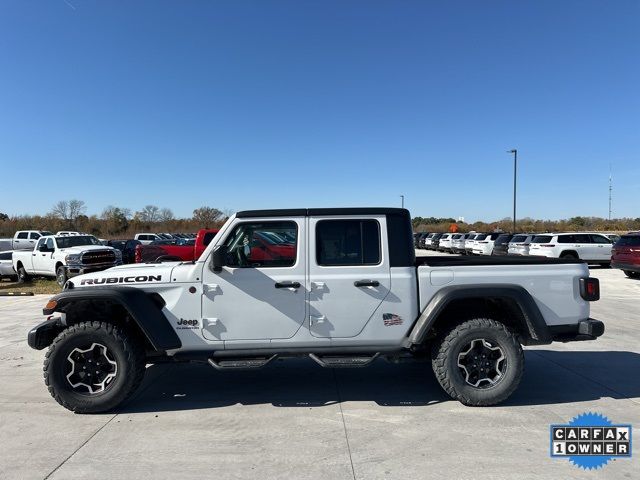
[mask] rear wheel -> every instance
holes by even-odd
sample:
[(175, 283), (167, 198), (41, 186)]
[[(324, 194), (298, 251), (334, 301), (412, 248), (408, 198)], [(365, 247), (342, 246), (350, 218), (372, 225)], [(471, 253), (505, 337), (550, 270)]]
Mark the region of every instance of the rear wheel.
[(24, 283), (30, 280), (30, 276), (27, 273), (24, 267), (25, 266), (19, 265), (17, 273), (18, 282), (20, 283)]
[(60, 333), (53, 342), (46, 355), (44, 365), (44, 380), (53, 398), (64, 407), (77, 413), (97, 413), (112, 410), (130, 397), (142, 381), (145, 370), (145, 356), (143, 347), (137, 339), (118, 327), (107, 323), (94, 321), (80, 323), (67, 328)]
[(563, 253), (560, 257), (560, 258), (573, 260), (577, 260), (578, 258), (578, 256), (576, 254), (572, 253)]
[(498, 404), (508, 398), (516, 389), (522, 376), (524, 367), (524, 354), (516, 335), (503, 324), (494, 320), (485, 318), (477, 318), (462, 323), (451, 330), (434, 345), (432, 352), (432, 364), (435, 375), (443, 389), (453, 398), (468, 406), (486, 406)]
[(640, 273), (627, 270), (624, 270), (625, 275), (630, 278), (640, 278)]

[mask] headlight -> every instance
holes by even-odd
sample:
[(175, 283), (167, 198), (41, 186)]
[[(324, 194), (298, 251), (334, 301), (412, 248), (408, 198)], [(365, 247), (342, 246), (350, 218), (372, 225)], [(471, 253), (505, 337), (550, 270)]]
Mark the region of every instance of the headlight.
[(81, 262), (81, 254), (70, 254), (65, 257), (65, 262), (68, 264), (80, 264)]

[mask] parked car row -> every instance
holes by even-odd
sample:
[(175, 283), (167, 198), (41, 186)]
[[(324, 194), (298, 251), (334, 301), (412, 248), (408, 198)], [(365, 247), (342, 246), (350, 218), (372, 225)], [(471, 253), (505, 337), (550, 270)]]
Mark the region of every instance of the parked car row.
[(472, 255), (494, 255), (533, 256), (553, 258), (578, 259), (593, 264), (598, 264), (621, 269), (629, 278), (640, 278), (640, 232), (631, 232), (625, 235), (607, 234), (592, 232), (564, 232), (539, 234), (533, 233), (480, 233), (476, 232), (464, 233), (430, 233), (426, 232), (414, 235), (415, 247), (444, 252)]

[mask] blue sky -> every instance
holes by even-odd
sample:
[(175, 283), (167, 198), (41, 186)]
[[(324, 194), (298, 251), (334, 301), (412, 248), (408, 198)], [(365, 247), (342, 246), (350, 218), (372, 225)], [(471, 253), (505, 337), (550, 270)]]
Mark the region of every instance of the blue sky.
[(640, 2), (634, 1), (299, 1), (46, 1), (3, 0), (0, 4), (0, 210), (9, 214), (46, 213), (58, 199), (84, 199), (90, 213), (99, 213), (108, 203), (137, 210), (149, 203), (170, 208), (181, 217), (203, 204), (231, 210), (309, 206), (399, 206), (402, 193), (413, 215), (496, 219), (511, 216), (512, 160), (506, 149), (519, 148), (519, 217), (560, 218), (578, 215), (607, 216), (609, 162), (614, 168), (614, 216), (640, 217)]

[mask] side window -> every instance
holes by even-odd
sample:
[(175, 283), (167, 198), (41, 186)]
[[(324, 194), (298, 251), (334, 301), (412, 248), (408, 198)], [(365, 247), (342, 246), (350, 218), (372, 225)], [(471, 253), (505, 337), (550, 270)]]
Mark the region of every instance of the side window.
[(559, 236), (558, 237), (558, 243), (574, 243), (576, 242), (575, 237), (574, 235), (561, 235)]
[(46, 246), (51, 250), (53, 251), (55, 249), (54, 240), (54, 239), (50, 237), (51, 238), (47, 238), (46, 242)]
[(28, 237), (28, 233), (26, 232), (19, 232), (17, 238), (20, 239), (27, 239)]
[(31, 239), (35, 240), (40, 238), (41, 236), (41, 235), (35, 232), (32, 232), (30, 235), (30, 239)]
[(583, 244), (587, 244), (592, 243), (590, 235), (586, 234), (576, 234), (575, 237), (575, 242), (578, 243)]
[(242, 268), (252, 267), (256, 268), (271, 267), (290, 267), (295, 264), (297, 256), (297, 223), (289, 221), (279, 221), (275, 222), (248, 222), (238, 224), (227, 238), (224, 244), (227, 248), (227, 255), (226, 266)]
[(381, 262), (381, 244), (379, 223), (375, 220), (324, 220), (318, 222), (316, 226), (316, 260), (318, 265), (325, 266), (343, 266), (376, 265)]
[(601, 235), (591, 235), (592, 243), (601, 244), (611, 244), (611, 241), (607, 238)]
[(36, 249), (38, 249), (45, 243), (45, 239), (43, 238), (42, 238), (37, 242), (36, 247)]

